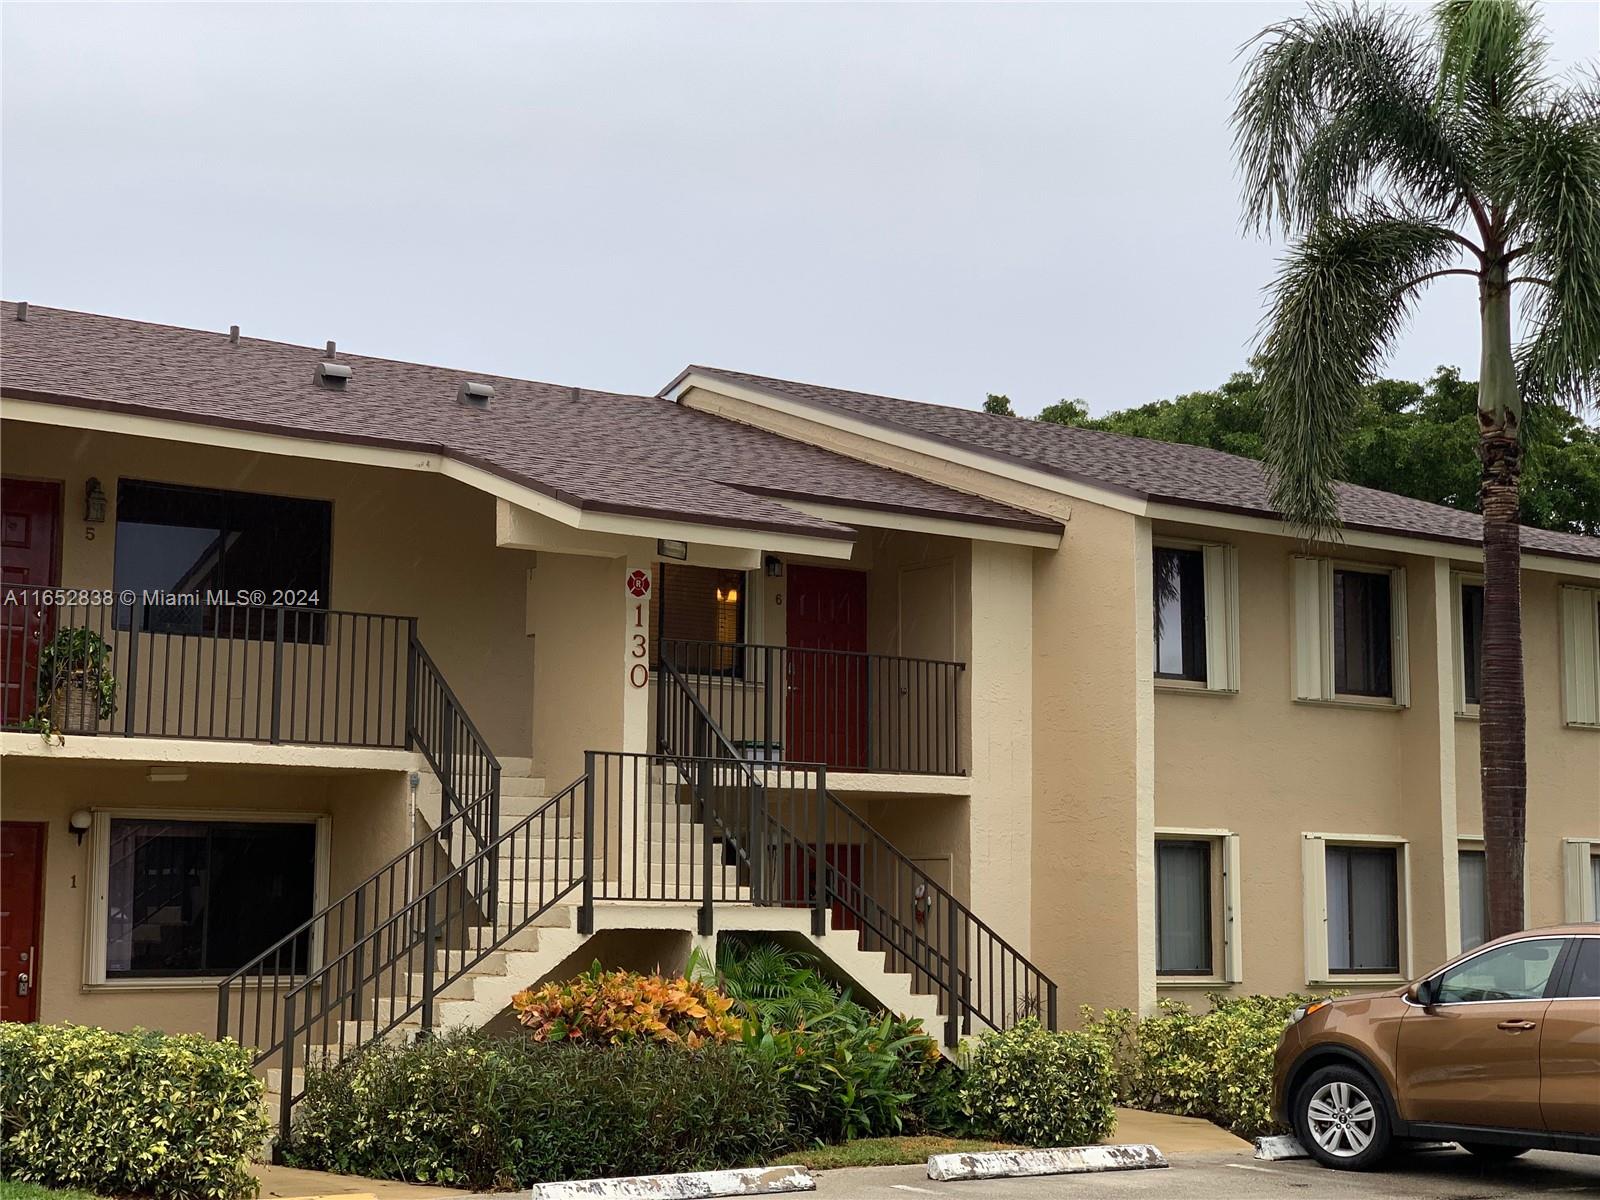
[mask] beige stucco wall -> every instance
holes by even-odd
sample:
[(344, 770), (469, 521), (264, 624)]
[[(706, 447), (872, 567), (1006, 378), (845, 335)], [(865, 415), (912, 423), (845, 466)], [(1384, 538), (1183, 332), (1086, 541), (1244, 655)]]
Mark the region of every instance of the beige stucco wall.
[[(121, 477), (332, 501), (333, 513), (330, 593), (322, 603), (335, 609), (417, 616), (420, 638), (497, 754), (528, 757), (533, 732), (532, 643), (525, 635), (525, 577), (532, 555), (495, 546), (495, 499), (443, 477), (8, 421), (0, 438), (0, 466), (8, 474), (63, 482), (63, 584), (76, 587), (113, 586), (117, 481)], [(82, 521), (85, 483), (98, 477), (110, 501), (106, 523), (91, 527)]]
[(46, 823), (47, 829), (42, 943), (39, 949), (40, 1017), (45, 1022), (69, 1021), (122, 1029), (140, 1026), (175, 1032), (215, 1032), (218, 995), (214, 984), (87, 984), (86, 954), (94, 836), (79, 845), (66, 820), (75, 809), (238, 812), (315, 814), (329, 818), (327, 898), (338, 898), (410, 843), (407, 774), (400, 772), (324, 772), (227, 765), (193, 765), (183, 782), (149, 782), (143, 763), (54, 761), (8, 756), (0, 772), (5, 820)]
[[(1528, 923), (1535, 926), (1564, 920), (1561, 839), (1584, 838), (1600, 841), (1600, 730), (1566, 727), (1562, 722), (1558, 589), (1564, 581), (1592, 588), (1595, 581), (1525, 572), (1523, 578), (1523, 634), (1525, 662), (1529, 780), (1525, 877)], [(1459, 834), (1463, 837), (1482, 836), (1478, 721), (1471, 717), (1455, 717), (1455, 776)], [(1471, 575), (1476, 568), (1463, 565), (1461, 569)]]
[[(696, 388), (683, 395), (683, 403), (1068, 521), (1062, 548), (1033, 551), (1031, 954), (1037, 963), (1063, 983), (1063, 1012), (1081, 1002), (1147, 1006), (1155, 997), (1153, 861), (1147, 850), (1155, 827), (1235, 831), (1240, 836), (1243, 982), (1160, 987), (1159, 993), (1196, 1001), (1204, 990), (1285, 991), (1307, 987), (1301, 846), (1304, 832), (1400, 837), (1410, 844), (1407, 912), (1413, 961), (1418, 969), (1446, 954), (1458, 932), (1454, 855), (1459, 837), (1478, 832), (1476, 722), (1455, 717), (1448, 560), (1397, 545), (1392, 553), (1341, 547), (1335, 557), (1407, 567), (1410, 707), (1398, 709), (1296, 703), (1292, 696), (1289, 558), (1302, 547), (1291, 537), (1188, 522), (1145, 522), (1109, 497), (1069, 498), (1054, 490), (788, 413)], [(1600, 733), (1561, 727), (1554, 574), (1529, 571), (1524, 576), (1529, 712), (1529, 919), (1533, 924), (1561, 917), (1560, 838), (1600, 836)], [(1235, 545), (1239, 556), (1242, 686), (1238, 696), (1154, 688), (1150, 658), (1149, 542), (1161, 534)]]

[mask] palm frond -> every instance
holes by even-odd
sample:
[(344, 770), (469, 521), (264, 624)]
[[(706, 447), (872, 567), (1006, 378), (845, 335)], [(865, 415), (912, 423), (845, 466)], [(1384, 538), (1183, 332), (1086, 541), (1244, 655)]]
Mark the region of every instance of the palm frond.
[(1270, 25), (1248, 48), (1257, 47), (1243, 77), (1233, 117), (1235, 151), (1243, 176), (1245, 224), (1263, 232), (1278, 224), (1286, 231), (1306, 229), (1325, 216), (1348, 216), (1360, 206), (1362, 189), (1380, 174), (1402, 189), (1413, 208), (1447, 215), (1458, 210), (1473, 169), (1445, 115), (1433, 104), (1433, 61), (1419, 22), (1387, 8), (1313, 6), (1308, 15)]
[(1536, 10), (1523, 0), (1443, 0), (1434, 9), (1434, 22), (1439, 46), (1438, 99), (1457, 108), (1470, 107), (1485, 115), (1513, 110), (1537, 101), (1551, 85), (1547, 67), (1548, 48)]
[(1450, 262), (1461, 249), (1452, 230), (1413, 215), (1373, 206), (1359, 216), (1327, 218), (1291, 247), (1271, 290), (1272, 302), (1260, 349), (1267, 460), (1273, 484), (1272, 500), (1288, 522), (1310, 536), (1328, 536), (1340, 520), (1334, 486), (1342, 473), (1345, 439), (1360, 397), (1410, 313), (1419, 280)]
[(1509, 199), (1511, 231), (1521, 242), (1512, 274), (1544, 281), (1528, 289), (1526, 323), (1531, 332), (1518, 353), (1522, 392), (1531, 403), (1560, 403), (1579, 411), (1600, 404), (1600, 83), (1589, 84), (1552, 97), (1534, 111), (1507, 119), (1492, 158), (1498, 192)]

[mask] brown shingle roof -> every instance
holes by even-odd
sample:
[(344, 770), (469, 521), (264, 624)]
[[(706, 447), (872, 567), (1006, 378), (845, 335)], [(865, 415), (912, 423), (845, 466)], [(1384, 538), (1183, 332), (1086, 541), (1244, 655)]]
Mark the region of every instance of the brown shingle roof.
[[(422, 449), (453, 457), (581, 508), (830, 538), (850, 537), (848, 529), (783, 505), (783, 497), (1033, 530), (1060, 531), (1058, 522), (650, 397), (630, 396), (341, 353), (336, 360), (352, 368), (352, 379), (338, 392), (315, 382), (318, 349), (248, 338), (231, 346), (228, 335), (30, 305), (26, 322), (15, 321), (15, 304), (0, 305), (0, 382), (11, 395), (315, 438)], [(485, 411), (458, 402), (458, 386), (466, 378), (493, 384), (495, 397)]]
[[(1280, 515), (1270, 502), (1270, 485), (1262, 463), (1212, 449), (1172, 443), (778, 379), (713, 367), (691, 366), (681, 377), (696, 373), (757, 389), (779, 397), (849, 416), (1134, 497), (1199, 508), (1276, 518)], [(1476, 545), (1481, 544), (1481, 520), (1476, 514), (1355, 485), (1338, 484), (1342, 520), (1348, 528)], [(1524, 526), (1521, 539), (1525, 551), (1600, 561), (1600, 538), (1555, 532)]]

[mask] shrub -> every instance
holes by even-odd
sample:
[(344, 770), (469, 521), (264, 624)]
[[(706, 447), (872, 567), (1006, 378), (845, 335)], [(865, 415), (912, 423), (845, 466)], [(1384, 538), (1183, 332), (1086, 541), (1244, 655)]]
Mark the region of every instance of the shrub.
[[(851, 999), (816, 969), (811, 956), (764, 941), (748, 943), (726, 938), (720, 943), (714, 979), (747, 1021), (746, 1047), (776, 1065), (785, 1084), (792, 1129), (800, 1142), (833, 1142), (852, 1138), (950, 1129), (959, 1123), (954, 1093), (954, 1071), (916, 1020), (876, 1013)], [(690, 971), (705, 979), (710, 973), (697, 959)]]
[(1273, 1056), (1283, 1029), (1295, 1007), (1317, 997), (1295, 995), (1210, 996), (1210, 1011), (1198, 1016), (1180, 1001), (1162, 1000), (1158, 1015), (1141, 1021), (1126, 1009), (1107, 1010), (1096, 1018), (1092, 1009), (1084, 1008), (1085, 1033), (1101, 1041), (1114, 1058), (1119, 1101), (1133, 1107), (1209, 1119), (1246, 1138), (1256, 1137), (1276, 1130), (1270, 1111)]
[(257, 1187), (248, 1163), (264, 1144), (268, 1128), (262, 1105), (262, 1084), (252, 1073), (251, 1052), (231, 1041), (215, 1042), (197, 1035), (170, 1035), (141, 1031), (121, 1033), (73, 1025), (30, 1025), (0, 1024), (0, 1121), (7, 1178), (106, 1194), (133, 1194), (156, 1198), (226, 1200), (253, 1195)]
[(309, 1075), (285, 1157), (294, 1165), (383, 1178), (458, 1185), (478, 1190), (521, 1187), (552, 1180), (708, 1169), (763, 1161), (786, 1146), (784, 1090), (773, 1067), (735, 1045), (707, 1045), (696, 1050), (639, 1040), (614, 1046), (580, 1042), (540, 1043), (524, 1036), (500, 1039), (473, 1032), (449, 1034), (403, 1047), (379, 1043)]
[(684, 977), (647, 976), (625, 971), (603, 971), (597, 961), (587, 973), (565, 982), (554, 982), (516, 994), (511, 1002), (535, 1041), (567, 1041), (617, 1044), (643, 1039), (695, 1048), (707, 1043), (720, 1044), (739, 1039), (745, 1030), (742, 1020), (732, 1013), (733, 1001), (709, 985)]
[(1039, 1147), (1085, 1145), (1098, 1141), (1114, 1129), (1115, 1078), (1111, 1050), (1103, 1038), (1077, 1033), (1051, 1033), (1032, 1017), (1007, 1030), (984, 1034), (966, 1055), (961, 1090), (962, 1106), (975, 1131), (982, 1136)]

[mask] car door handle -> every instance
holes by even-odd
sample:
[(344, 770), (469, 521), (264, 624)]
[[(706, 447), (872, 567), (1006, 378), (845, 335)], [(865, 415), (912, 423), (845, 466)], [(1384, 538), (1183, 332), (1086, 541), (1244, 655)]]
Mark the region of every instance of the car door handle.
[(1499, 1022), (1496, 1027), (1500, 1030), (1510, 1032), (1519, 1032), (1528, 1031), (1536, 1028), (1536, 1022), (1518, 1019)]

